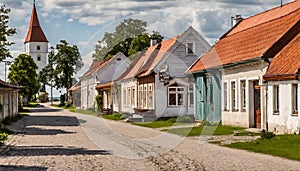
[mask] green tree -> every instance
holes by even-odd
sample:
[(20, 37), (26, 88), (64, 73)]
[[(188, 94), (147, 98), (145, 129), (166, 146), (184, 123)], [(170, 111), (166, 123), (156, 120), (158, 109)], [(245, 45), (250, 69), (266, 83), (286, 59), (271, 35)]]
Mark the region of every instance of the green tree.
[(147, 22), (141, 20), (135, 19), (125, 19), (124, 21), (119, 24), (116, 28), (114, 33), (105, 33), (103, 39), (99, 41), (95, 47), (95, 51), (92, 58), (96, 58), (100, 60), (106, 59), (106, 58), (111, 56), (114, 55), (120, 51), (117, 50), (121, 49), (121, 52), (125, 52), (124, 54), (128, 53), (128, 50), (130, 46), (131, 42), (133, 38), (146, 32)]
[(3, 4), (0, 8), (0, 62), (1, 62), (7, 58), (12, 56), (11, 55), (9, 51), (8, 46), (10, 46), (14, 43), (8, 42), (7, 37), (12, 36), (15, 34), (16, 34), (16, 32), (15, 28), (9, 28), (8, 25), (8, 21), (9, 17), (8, 15), (10, 11), (10, 9), (6, 9), (4, 5)]
[(76, 45), (70, 46), (66, 40), (61, 40), (59, 45), (58, 43), (56, 46), (57, 53), (54, 55), (54, 59), (53, 61), (55, 65), (54, 74), (55, 86), (58, 88), (66, 88), (66, 92), (68, 97), (68, 89), (72, 86), (73, 76), (83, 65), (80, 53)]
[(26, 99), (25, 102), (26, 105), (39, 90), (40, 89), (40, 85), (37, 78), (37, 73), (36, 73), (38, 68), (31, 56), (25, 54), (21, 54), (16, 58), (15, 58), (13, 63), (10, 67), (8, 76), (10, 83), (16, 85), (25, 87), (18, 92)]

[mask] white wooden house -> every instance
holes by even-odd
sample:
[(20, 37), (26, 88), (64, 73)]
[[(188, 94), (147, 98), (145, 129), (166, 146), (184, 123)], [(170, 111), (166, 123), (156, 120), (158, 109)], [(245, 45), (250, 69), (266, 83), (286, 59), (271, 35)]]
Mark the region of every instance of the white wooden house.
[(146, 52), (141, 53), (133, 62), (127, 71), (120, 78), (117, 83), (118, 86), (119, 84), (121, 104), (120, 111), (127, 113), (135, 113), (143, 115), (147, 113), (156, 117), (164, 117), (188, 115), (193, 116), (194, 112), (193, 80), (188, 78), (184, 73), (189, 66), (202, 54), (208, 50), (211, 46), (200, 36), (201, 35), (190, 26), (186, 31), (176, 37), (170, 38), (148, 48)]
[(81, 108), (95, 108), (95, 98), (98, 93), (95, 87), (115, 80), (122, 74), (129, 65), (131, 62), (123, 53), (119, 53), (108, 59), (106, 60), (101, 62), (95, 59), (92, 64), (88, 71), (81, 77), (80, 76), (81, 86)]
[(11, 118), (17, 115), (18, 113), (18, 92), (21, 87), (8, 84), (1, 80), (0, 81), (0, 103), (2, 107), (0, 109), (0, 123), (3, 119), (7, 118)]

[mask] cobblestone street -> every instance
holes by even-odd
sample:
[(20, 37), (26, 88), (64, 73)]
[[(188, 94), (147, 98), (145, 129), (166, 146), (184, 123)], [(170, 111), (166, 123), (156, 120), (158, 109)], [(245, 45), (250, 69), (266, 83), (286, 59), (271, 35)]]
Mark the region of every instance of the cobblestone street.
[(197, 138), (184, 138), (152, 129), (134, 126), (127, 123), (105, 120), (98, 117), (77, 114), (58, 109), (47, 107), (33, 109), (29, 116), (26, 116), (9, 127), (17, 133), (11, 137), (7, 143), (8, 147), (0, 152), (0, 170), (110, 170), (300, 170), (300, 162), (293, 161), (277, 157), (252, 153), (245, 151), (226, 148), (207, 143)]

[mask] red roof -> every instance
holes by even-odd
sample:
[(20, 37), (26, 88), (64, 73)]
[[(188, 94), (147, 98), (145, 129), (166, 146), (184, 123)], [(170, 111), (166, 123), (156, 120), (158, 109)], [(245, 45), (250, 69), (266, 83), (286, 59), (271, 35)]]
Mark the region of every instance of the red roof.
[(108, 88), (114, 85), (114, 83), (112, 82), (107, 82), (109, 83), (100, 84), (99, 83), (96, 87), (96, 89)]
[(120, 76), (119, 80), (121, 79), (125, 79), (132, 78), (137, 76), (139, 77), (146, 76), (152, 73), (152, 72), (154, 68), (168, 51), (175, 43), (179, 36), (175, 36), (177, 37), (170, 38), (148, 48), (146, 52), (141, 52), (134, 60), (126, 71)]
[(189, 72), (194, 72), (201, 71), (206, 69), (213, 68), (236, 63), (253, 59), (260, 58), (280, 39), (299, 21), (300, 15), (300, 0), (296, 0), (281, 7), (278, 7), (243, 20), (231, 30), (223, 36), (221, 38), (214, 46), (210, 51), (206, 53), (201, 57), (193, 64), (189, 70)]
[(36, 5), (33, 5), (31, 18), (30, 21), (29, 29), (25, 40), (25, 43), (30, 42), (48, 42), (48, 41), (40, 25), (37, 13), (35, 6)]
[(300, 64), (300, 33), (298, 33), (298, 35), (286, 46), (273, 58), (265, 75), (264, 74), (264, 79), (269, 81), (280, 80), (286, 80), (295, 79), (297, 78), (297, 74), (299, 74)]

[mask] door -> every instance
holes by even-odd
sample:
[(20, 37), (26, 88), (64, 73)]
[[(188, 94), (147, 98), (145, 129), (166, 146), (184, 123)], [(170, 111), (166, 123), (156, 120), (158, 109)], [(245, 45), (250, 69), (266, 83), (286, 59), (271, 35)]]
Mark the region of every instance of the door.
[(254, 127), (257, 128), (261, 128), (261, 93), (259, 83), (259, 81), (254, 81), (253, 85), (254, 91)]

